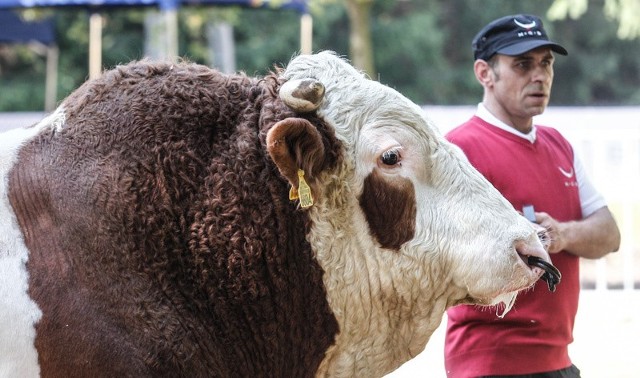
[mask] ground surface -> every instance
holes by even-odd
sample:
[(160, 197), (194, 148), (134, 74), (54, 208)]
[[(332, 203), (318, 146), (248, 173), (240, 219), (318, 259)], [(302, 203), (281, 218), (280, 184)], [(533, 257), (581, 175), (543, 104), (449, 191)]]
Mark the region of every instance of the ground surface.
[(45, 113), (39, 112), (21, 112), (19, 113), (0, 113), (0, 132), (8, 130), (12, 128), (28, 126), (33, 124), (37, 122), (42, 119)]

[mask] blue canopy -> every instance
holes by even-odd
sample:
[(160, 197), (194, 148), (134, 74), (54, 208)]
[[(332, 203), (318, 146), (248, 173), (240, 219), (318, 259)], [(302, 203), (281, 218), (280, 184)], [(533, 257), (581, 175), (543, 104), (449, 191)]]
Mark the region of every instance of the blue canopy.
[[(53, 23), (49, 20), (36, 23), (26, 23), (10, 11), (24, 8), (43, 7), (56, 8), (67, 7), (86, 8), (93, 12), (98, 12), (103, 9), (111, 7), (137, 7), (154, 6), (172, 17), (176, 22), (167, 22), (168, 35), (173, 36), (177, 35), (177, 14), (176, 10), (181, 6), (237, 6), (254, 8), (289, 9), (295, 10), (301, 14), (301, 28), (302, 32), (301, 43), (303, 52), (310, 53), (311, 47), (311, 27), (307, 4), (308, 0), (0, 0), (0, 43), (20, 43), (37, 40), (50, 46), (55, 44)], [(90, 53), (89, 66), (90, 77), (99, 74), (101, 65), (101, 54), (100, 47), (94, 48), (90, 42), (90, 51), (98, 52), (94, 54)], [(55, 79), (52, 79), (54, 91), (47, 89), (47, 93), (53, 92), (52, 96), (48, 94), (44, 106), (48, 110), (52, 110), (55, 105)], [(176, 56), (177, 48), (177, 38), (175, 38), (175, 44), (169, 43), (167, 48), (169, 56)], [(97, 33), (99, 39), (101, 34), (101, 27), (97, 27)], [(47, 77), (54, 76), (56, 68), (51, 75), (47, 72)], [(47, 78), (47, 87), (51, 81)], [(310, 27), (302, 27), (306, 24)]]
[(296, 10), (301, 13), (307, 13), (307, 0), (276, 0), (272, 1), (268, 0), (2, 0), (0, 3), (0, 9), (5, 8), (55, 7), (95, 7), (102, 8), (107, 7), (140, 6), (156, 6), (163, 10), (168, 10), (175, 9), (183, 5), (213, 5), (217, 6), (232, 5), (257, 8), (290, 8)]
[(0, 25), (3, 25), (0, 29), (0, 43), (28, 43), (32, 41), (37, 41), (47, 45), (51, 45), (55, 43), (55, 37), (53, 20), (49, 19), (35, 22), (22, 21), (18, 15), (10, 11), (4, 10), (0, 10)]

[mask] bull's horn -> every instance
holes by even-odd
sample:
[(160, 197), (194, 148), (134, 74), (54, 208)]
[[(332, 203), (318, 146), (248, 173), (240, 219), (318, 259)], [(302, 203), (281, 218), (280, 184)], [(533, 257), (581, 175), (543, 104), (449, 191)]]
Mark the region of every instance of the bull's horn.
[(302, 113), (315, 111), (319, 106), (324, 96), (325, 90), (324, 85), (315, 79), (301, 79), (299, 80), (291, 80), (284, 83), (279, 90), (279, 96), (288, 107), (297, 112), (301, 112)]

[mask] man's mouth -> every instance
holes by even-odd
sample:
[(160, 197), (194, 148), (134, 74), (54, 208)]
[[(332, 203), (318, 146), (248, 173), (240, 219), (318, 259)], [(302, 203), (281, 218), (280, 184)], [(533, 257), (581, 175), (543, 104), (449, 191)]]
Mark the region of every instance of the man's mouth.
[(534, 92), (528, 95), (531, 97), (541, 98), (545, 98), (547, 97), (546, 93), (542, 92)]

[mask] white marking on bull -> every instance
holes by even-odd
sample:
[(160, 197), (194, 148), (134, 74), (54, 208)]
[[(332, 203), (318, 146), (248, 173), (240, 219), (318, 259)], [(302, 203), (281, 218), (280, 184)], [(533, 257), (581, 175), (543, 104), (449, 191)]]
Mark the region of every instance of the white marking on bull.
[(66, 115), (63, 106), (57, 108), (53, 113), (49, 115), (38, 124), (44, 126), (50, 125), (54, 128), (56, 132), (60, 132), (62, 129), (66, 120)]
[(26, 269), (29, 254), (8, 198), (8, 174), (15, 163), (21, 146), (27, 141), (35, 136), (43, 129), (50, 127), (60, 130), (64, 122), (64, 110), (60, 108), (57, 111), (33, 127), (13, 129), (2, 134), (0, 138), (0, 213), (5, 218), (0, 220), (0, 325), (0, 356), (0, 377), (38, 377), (40, 373), (37, 353), (34, 343), (36, 335), (35, 326), (43, 314), (38, 306), (28, 295), (28, 273)]

